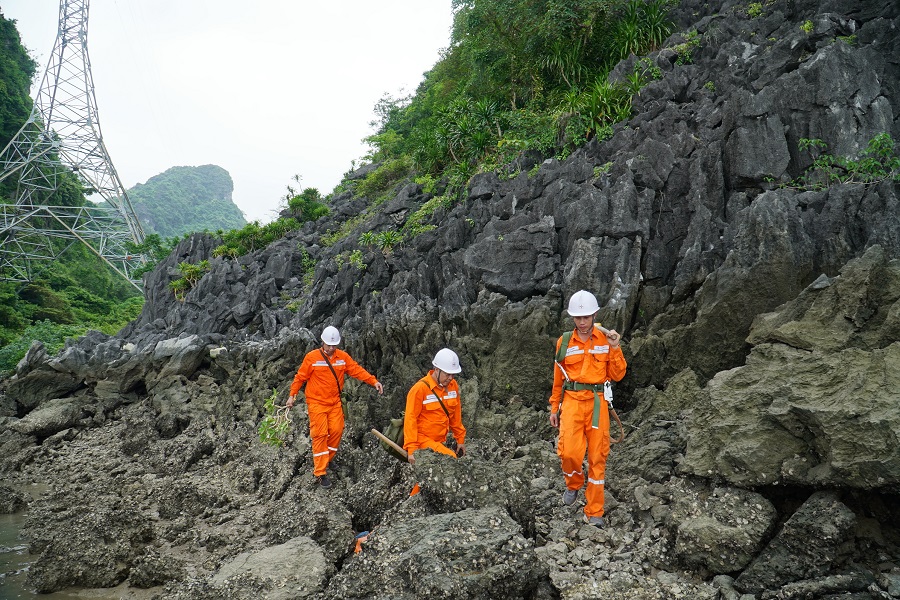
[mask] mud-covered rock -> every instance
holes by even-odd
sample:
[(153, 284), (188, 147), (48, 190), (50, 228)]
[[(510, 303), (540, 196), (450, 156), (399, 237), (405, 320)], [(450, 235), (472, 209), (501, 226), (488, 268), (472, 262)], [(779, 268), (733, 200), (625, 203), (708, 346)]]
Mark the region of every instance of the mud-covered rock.
[(341, 572), (332, 579), (326, 591), (329, 598), (410, 598), (432, 597), (461, 599), (478, 597), (511, 598), (527, 597), (536, 587), (543, 573), (534, 560), (532, 543), (522, 536), (521, 528), (501, 509), (494, 507), (441, 514), (387, 524), (371, 533), (362, 550), (345, 563)]
[(789, 518), (771, 542), (737, 579), (735, 583), (741, 589), (754, 593), (775, 589), (790, 583), (825, 576), (841, 569), (853, 544), (856, 515), (840, 501), (837, 494), (829, 492), (816, 492)]

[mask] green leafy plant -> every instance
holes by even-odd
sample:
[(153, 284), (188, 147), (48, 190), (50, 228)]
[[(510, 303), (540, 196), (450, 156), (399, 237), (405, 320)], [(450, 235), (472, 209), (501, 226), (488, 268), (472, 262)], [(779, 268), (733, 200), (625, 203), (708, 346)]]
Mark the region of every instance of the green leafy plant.
[(425, 223), (439, 207), (449, 208), (451, 204), (450, 198), (446, 196), (435, 196), (427, 201), (409, 217), (403, 227), (403, 232), (407, 238), (412, 238), (422, 233), (435, 229), (437, 225)]
[(403, 239), (403, 235), (399, 231), (391, 230), (387, 230), (381, 232), (376, 235), (376, 243), (385, 255), (390, 254), (395, 246), (401, 243)]
[(313, 221), (330, 213), (328, 207), (321, 203), (322, 197), (318, 189), (314, 188), (306, 188), (299, 194), (293, 196), (287, 200), (288, 207), (294, 217), (301, 222)]
[(370, 212), (363, 212), (343, 222), (337, 231), (329, 231), (321, 237), (321, 243), (325, 246), (329, 247), (341, 240), (345, 238), (355, 229), (369, 218)]
[(273, 388), (271, 396), (266, 399), (264, 406), (264, 416), (258, 427), (258, 432), (261, 443), (276, 447), (281, 447), (284, 443), (289, 431), (291, 423), (290, 409), (286, 406), (276, 406), (275, 402), (277, 398), (277, 390)]
[(677, 55), (676, 64), (680, 65), (689, 64), (693, 61), (693, 53), (700, 43), (700, 36), (696, 30), (691, 30), (684, 35), (684, 41), (681, 43), (673, 47), (673, 49)]
[(369, 198), (373, 205), (377, 205), (388, 199), (390, 193), (398, 183), (411, 175), (412, 169), (412, 161), (407, 157), (402, 157), (385, 161), (377, 168), (366, 176), (356, 190), (359, 195)]
[(132, 278), (139, 278), (144, 273), (152, 271), (159, 262), (167, 257), (180, 240), (176, 237), (172, 237), (164, 241), (159, 234), (152, 233), (145, 236), (144, 241), (140, 244), (136, 244), (130, 241), (125, 242), (126, 250), (130, 253), (142, 256), (145, 262), (138, 268), (132, 271)]
[(784, 185), (804, 190), (819, 190), (839, 184), (855, 184), (872, 185), (887, 181), (900, 182), (900, 158), (895, 150), (895, 144), (889, 133), (881, 133), (872, 138), (858, 160), (847, 157), (835, 156), (824, 152), (828, 145), (821, 140), (801, 138), (798, 142), (798, 146), (801, 151), (809, 150), (814, 158), (812, 165), (800, 178)]
[(753, 2), (748, 5), (747, 11), (747, 15), (751, 18), (755, 18), (759, 16), (763, 13), (763, 6), (761, 2)]
[(209, 263), (206, 259), (196, 264), (186, 262), (180, 263), (179, 267), (182, 277), (170, 282), (169, 286), (173, 291), (176, 299), (183, 302), (188, 291), (193, 288), (203, 275), (203, 274), (209, 270)]
[(349, 254), (348, 260), (350, 264), (360, 271), (366, 270), (367, 266), (362, 257), (362, 250), (356, 249)]
[(292, 231), (297, 229), (303, 224), (295, 218), (282, 218), (262, 226), (256, 221), (250, 223), (241, 229), (228, 231), (222, 236), (223, 244), (213, 250), (212, 257), (228, 257), (235, 258), (265, 247), (274, 241), (282, 238)]
[(602, 165), (596, 166), (593, 169), (593, 175), (595, 178), (599, 177), (604, 174), (609, 172), (614, 163), (611, 162), (607, 162)]
[(312, 257), (306, 249), (300, 249), (301, 259), (301, 267), (303, 274), (302, 280), (306, 289), (309, 289), (312, 285), (315, 274), (316, 261)]
[(703, 87), (709, 91), (711, 92), (715, 92), (715, 85), (713, 81), (707, 81), (704, 85)]
[(27, 352), (34, 340), (42, 342), (48, 354), (53, 355), (61, 349), (67, 339), (74, 338), (82, 335), (87, 331), (88, 327), (80, 325), (69, 325), (53, 323), (49, 319), (36, 322), (24, 329), (23, 333), (9, 343), (0, 347), (0, 373), (6, 373), (12, 371)]
[(662, 75), (662, 70), (658, 65), (649, 58), (643, 57), (638, 62), (642, 71), (642, 75), (648, 79), (653, 80), (661, 79)]
[(800, 28), (804, 33), (809, 34), (814, 30), (814, 25), (812, 21), (810, 20), (806, 20), (800, 27)]

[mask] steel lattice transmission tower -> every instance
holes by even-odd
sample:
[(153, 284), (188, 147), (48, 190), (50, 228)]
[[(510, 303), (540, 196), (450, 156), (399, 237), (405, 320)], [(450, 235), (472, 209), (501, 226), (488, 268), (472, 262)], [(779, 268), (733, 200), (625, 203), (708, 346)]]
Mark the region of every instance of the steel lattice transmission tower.
[[(104, 144), (101, 132), (87, 46), (89, 0), (60, 0), (58, 35), (29, 118), (0, 155), (0, 182), (9, 179), (13, 184), (12, 198), (0, 199), (0, 278), (22, 281), (31, 280), (36, 262), (54, 259), (74, 243), (83, 243), (117, 272), (138, 287), (131, 273), (143, 263), (143, 257), (126, 252), (126, 242), (143, 243), (143, 231)], [(96, 198), (98, 203), (88, 201), (87, 206), (62, 206), (57, 199), (60, 185), (73, 174), (80, 180), (89, 198)]]

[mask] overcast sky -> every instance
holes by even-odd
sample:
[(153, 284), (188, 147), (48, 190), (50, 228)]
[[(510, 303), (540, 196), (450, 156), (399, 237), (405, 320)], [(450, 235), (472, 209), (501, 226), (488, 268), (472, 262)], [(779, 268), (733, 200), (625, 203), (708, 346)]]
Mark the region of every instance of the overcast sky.
[[(88, 46), (102, 132), (107, 148), (126, 189), (174, 166), (221, 165), (234, 179), (234, 201), (250, 221), (271, 222), (294, 174), (300, 174), (302, 187), (317, 187), (324, 195), (332, 190), (344, 173), (367, 152), (361, 140), (372, 133), (373, 107), (384, 94), (411, 94), (448, 45), (452, 20), (451, 0), (105, 0), (91, 0)], [(16, 19), (22, 42), (39, 64), (33, 97), (55, 42), (59, 11), (59, 0), (3, 0), (1, 9), (6, 19)]]

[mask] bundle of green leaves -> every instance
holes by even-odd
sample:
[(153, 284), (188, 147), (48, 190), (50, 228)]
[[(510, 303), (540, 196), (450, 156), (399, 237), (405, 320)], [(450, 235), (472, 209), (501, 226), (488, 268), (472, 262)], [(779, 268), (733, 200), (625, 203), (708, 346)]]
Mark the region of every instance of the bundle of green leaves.
[(277, 398), (277, 390), (273, 388), (271, 396), (265, 401), (264, 410), (265, 414), (258, 428), (259, 437), (261, 442), (268, 445), (279, 447), (283, 445), (289, 431), (291, 422), (290, 409), (286, 406), (276, 406), (275, 402)]

